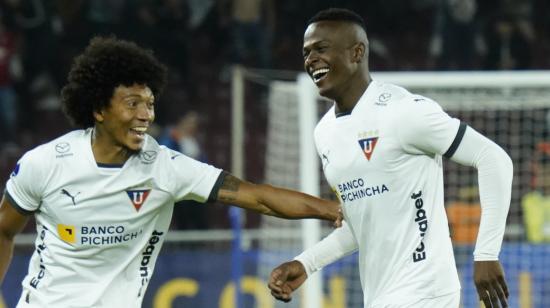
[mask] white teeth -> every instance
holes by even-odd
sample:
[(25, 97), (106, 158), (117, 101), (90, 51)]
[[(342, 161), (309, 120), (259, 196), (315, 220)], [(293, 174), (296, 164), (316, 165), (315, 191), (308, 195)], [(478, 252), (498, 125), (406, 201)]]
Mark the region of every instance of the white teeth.
[(132, 130), (142, 133), (144, 133), (147, 129), (147, 127), (135, 127), (133, 128), (132, 129)]
[(330, 71), (329, 68), (321, 68), (313, 71), (312, 74), (311, 74), (315, 82), (319, 81), (320, 80), (324, 77), (325, 77), (328, 72)]

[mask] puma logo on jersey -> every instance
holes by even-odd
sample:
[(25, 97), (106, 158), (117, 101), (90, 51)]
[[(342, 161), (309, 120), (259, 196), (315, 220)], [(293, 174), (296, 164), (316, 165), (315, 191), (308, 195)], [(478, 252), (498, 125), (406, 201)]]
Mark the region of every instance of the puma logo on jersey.
[(138, 211), (139, 211), (142, 206), (145, 202), (151, 190), (149, 189), (147, 190), (132, 190), (126, 191), (129, 198), (133, 205), (137, 212)]
[(369, 162), (373, 153), (378, 140), (378, 137), (369, 137), (371, 138), (362, 139), (358, 140), (360, 146), (364, 154)]
[(74, 196), (69, 193), (66, 189), (62, 189), (61, 192), (61, 194), (68, 196), (71, 200), (74, 206), (75, 204), (76, 206), (76, 201), (75, 199), (81, 192), (76, 193)]

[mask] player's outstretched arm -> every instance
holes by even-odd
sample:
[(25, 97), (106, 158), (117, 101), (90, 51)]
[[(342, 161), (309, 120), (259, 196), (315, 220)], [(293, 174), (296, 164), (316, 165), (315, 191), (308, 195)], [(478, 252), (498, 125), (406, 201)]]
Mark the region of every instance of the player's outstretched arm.
[(9, 265), (13, 251), (13, 239), (17, 233), (21, 232), (28, 220), (28, 216), (23, 215), (14, 209), (5, 196), (4, 196), (0, 204), (0, 285), (2, 284), (4, 277)]
[(338, 202), (320, 199), (310, 195), (288, 189), (280, 188), (265, 184), (255, 184), (245, 181), (239, 179), (229, 173), (225, 173), (223, 181), (218, 191), (217, 201), (262, 213), (263, 214), (289, 219), (312, 218), (317, 218), (335, 222), (339, 224), (341, 220), (340, 206)]

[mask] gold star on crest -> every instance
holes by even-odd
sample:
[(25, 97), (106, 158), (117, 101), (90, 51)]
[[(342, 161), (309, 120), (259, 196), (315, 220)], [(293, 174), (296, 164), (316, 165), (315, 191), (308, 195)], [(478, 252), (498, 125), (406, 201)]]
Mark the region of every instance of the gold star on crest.
[(379, 131), (377, 128), (376, 130), (372, 130), (360, 132), (358, 134), (358, 138), (361, 139), (365, 139), (373, 137), (375, 137), (379, 136)]

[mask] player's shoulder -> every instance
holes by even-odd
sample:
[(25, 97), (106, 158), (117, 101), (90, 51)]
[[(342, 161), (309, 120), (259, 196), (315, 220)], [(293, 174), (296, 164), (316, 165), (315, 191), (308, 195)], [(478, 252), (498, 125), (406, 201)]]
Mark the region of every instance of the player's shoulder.
[(417, 101), (423, 97), (417, 94), (412, 93), (404, 87), (394, 84), (385, 82), (377, 81), (372, 81), (368, 88), (373, 91), (370, 94), (375, 105), (382, 106), (398, 106), (404, 104), (408, 104)]
[(80, 143), (85, 139), (87, 134), (89, 136), (90, 132), (86, 130), (74, 130), (43, 144), (39, 145), (32, 149), (26, 152), (23, 156), (26, 160), (35, 161), (43, 165), (53, 162), (56, 158), (60, 158), (72, 156), (81, 149)]
[(332, 107), (328, 109), (315, 126), (314, 133), (316, 135), (325, 128), (326, 128), (328, 124), (336, 119), (335, 106), (333, 105)]
[(336, 118), (335, 107), (334, 103), (333, 106), (330, 107), (321, 118), (318, 123), (317, 125), (323, 125), (323, 124)]
[(436, 101), (428, 97), (415, 93), (411, 92), (405, 88), (394, 84), (382, 82), (377, 82), (378, 88), (376, 93), (378, 98), (375, 103), (377, 105), (389, 106), (392, 114), (397, 117), (402, 116), (409, 117), (414, 116), (414, 114), (430, 113), (434, 111), (440, 111), (442, 108)]

